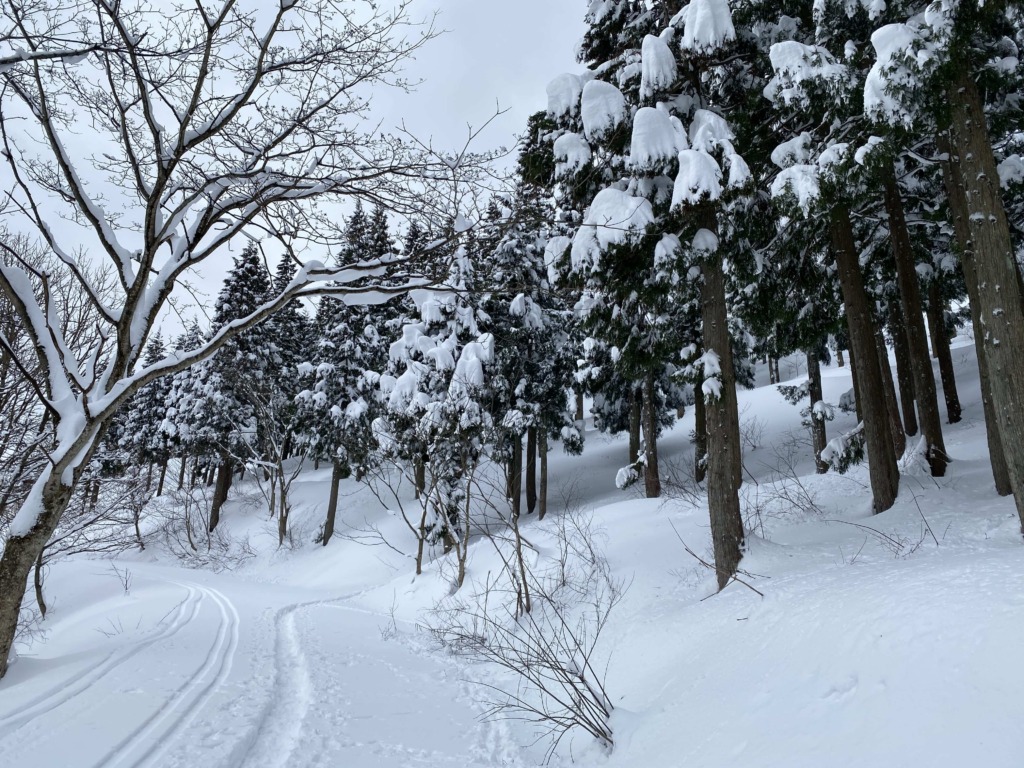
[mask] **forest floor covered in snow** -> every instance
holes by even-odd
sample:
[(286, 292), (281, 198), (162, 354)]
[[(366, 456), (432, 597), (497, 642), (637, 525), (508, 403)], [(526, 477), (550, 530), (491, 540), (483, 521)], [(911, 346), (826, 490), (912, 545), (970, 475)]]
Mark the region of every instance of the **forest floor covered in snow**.
[[(649, 500), (615, 489), (615, 471), (626, 462), (625, 436), (610, 438), (588, 429), (582, 457), (552, 452), (549, 517), (522, 525), (531, 569), (552, 584), (574, 546), (580, 599), (563, 601), (572, 622), (585, 621), (594, 599), (620, 588), (592, 657), (612, 704), (613, 750), (606, 752), (581, 730), (564, 737), (550, 763), (639, 768), (690, 766), (1020, 766), (1024, 752), (1024, 674), (1019, 651), (1024, 612), (1024, 548), (1012, 499), (997, 497), (991, 485), (973, 345), (963, 338), (954, 351), (965, 419), (944, 432), (952, 461), (947, 477), (935, 480), (908, 456), (896, 507), (873, 517), (865, 469), (817, 476), (798, 411), (768, 385), (740, 393), (747, 475), (742, 494), (749, 535), (741, 578), (716, 595), (714, 576), (698, 559), (711, 560), (706, 503), (685, 479), (691, 459), (692, 409), (664, 438), (660, 448), (672, 475), (664, 499)], [(466, 586), (451, 597), (454, 561), (436, 552), (420, 577), (414, 576), (415, 539), (398, 514), (386, 511), (367, 487), (345, 481), (339, 533), (326, 549), (313, 542), (326, 505), (330, 469), (304, 471), (296, 483), (292, 542), (281, 549), (256, 489), (241, 483), (221, 522), (233, 542), (246, 542), (251, 555), (230, 571), (185, 567), (155, 539), (145, 551), (111, 561), (77, 557), (53, 565), (45, 588), (53, 608), (33, 644), (19, 646), (19, 657), (0, 686), (0, 766), (158, 766), (293, 767), (535, 766), (544, 763), (550, 743), (528, 722), (485, 716), (500, 690), (517, 690), (514, 676), (436, 641), (479, 607), (478, 596), (500, 603), (501, 537), (480, 535), (470, 548)], [(825, 400), (835, 404), (850, 387), (849, 370), (833, 365), (825, 369)], [(829, 425), (830, 438), (854, 425), (854, 416), (840, 413)], [(799, 382), (802, 372), (783, 363), (783, 375)]]

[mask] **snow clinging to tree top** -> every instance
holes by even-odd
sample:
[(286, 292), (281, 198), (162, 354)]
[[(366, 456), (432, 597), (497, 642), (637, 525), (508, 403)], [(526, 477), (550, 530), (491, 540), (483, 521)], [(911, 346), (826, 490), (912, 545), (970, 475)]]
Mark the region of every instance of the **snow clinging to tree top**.
[(573, 239), (571, 254), (572, 267), (577, 270), (599, 262), (601, 253), (610, 246), (624, 243), (632, 235), (639, 233), (655, 221), (653, 209), (648, 201), (614, 188), (607, 188), (597, 194), (588, 211), (583, 223)]
[(587, 138), (591, 140), (599, 138), (619, 125), (626, 116), (626, 101), (621, 91), (612, 84), (599, 80), (592, 80), (585, 85), (582, 92), (581, 116)]
[(633, 121), (633, 128), (629, 161), (631, 166), (640, 169), (650, 169), (662, 165), (676, 157), (678, 152), (685, 147), (679, 147), (676, 130), (671, 118), (666, 112), (652, 107), (643, 107), (636, 112)]
[(680, 21), (683, 25), (683, 33), (680, 45), (683, 51), (698, 53), (709, 53), (736, 39), (731, 13), (727, 0), (692, 0), (672, 21), (672, 26), (677, 26)]

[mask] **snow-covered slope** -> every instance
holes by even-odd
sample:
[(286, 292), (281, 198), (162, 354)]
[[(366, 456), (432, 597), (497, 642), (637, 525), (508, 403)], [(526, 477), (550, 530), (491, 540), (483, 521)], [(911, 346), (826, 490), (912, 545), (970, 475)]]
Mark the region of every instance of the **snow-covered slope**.
[[(991, 487), (973, 346), (954, 349), (966, 418), (946, 429), (950, 476), (935, 482), (909, 458), (896, 507), (871, 517), (864, 470), (816, 476), (800, 431), (798, 411), (768, 385), (740, 395), (747, 437), (744, 503), (752, 533), (742, 579), (715, 595), (713, 578), (697, 558), (708, 559), (707, 511), (680, 480), (664, 500), (642, 500), (614, 489), (615, 470), (624, 462), (625, 443), (589, 431), (583, 457), (552, 456), (551, 515), (525, 524), (532, 568), (556, 561), (566, 506), (600, 545), (614, 579), (629, 585), (604, 630), (596, 657), (613, 704), (614, 751), (607, 755), (581, 733), (562, 742), (553, 762), (631, 768), (682, 766), (1019, 766), (1024, 748), (1018, 637), (1024, 613), (1024, 553), (1011, 500), (998, 498)], [(303, 473), (296, 490), (295, 544), (278, 550), (274, 526), (244, 492), (226, 508), (223, 523), (234, 537), (247, 536), (256, 555), (233, 573), (184, 569), (155, 547), (115, 563), (81, 558), (54, 566), (46, 588), (53, 604), (44, 641), (25, 648), (0, 686), (0, 766), (534, 766), (542, 763), (547, 748), (527, 723), (482, 719), (489, 686), (509, 683), (492, 669), (440, 651), (427, 631), (430, 608), (449, 594), (453, 566), (443, 557), (429, 563), (422, 577), (413, 576), (414, 541), (400, 516), (386, 513), (365, 487), (344, 485), (342, 535), (325, 548), (311, 543), (324, 509), (329, 470)], [(502, 568), (493, 542), (483, 538), (470, 549), (468, 594)], [(680, 478), (686, 477), (692, 414), (687, 414), (661, 444)], [(832, 367), (825, 371), (825, 399), (834, 403), (850, 387), (848, 369)], [(854, 418), (840, 413), (829, 434), (851, 427)], [(131, 576), (127, 594), (116, 569)]]

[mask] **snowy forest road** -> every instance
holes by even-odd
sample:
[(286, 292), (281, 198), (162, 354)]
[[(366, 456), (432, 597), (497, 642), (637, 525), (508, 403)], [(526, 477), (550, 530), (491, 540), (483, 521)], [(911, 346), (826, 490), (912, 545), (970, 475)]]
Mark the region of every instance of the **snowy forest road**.
[(130, 766), (175, 768), (199, 764), (229, 768), (259, 768), (337, 765), (376, 767), (493, 765), (514, 754), (514, 747), (500, 724), (478, 722), (480, 713), (454, 666), (431, 653), (409, 625), (395, 626), (391, 617), (345, 604), (359, 593), (336, 597), (279, 585), (255, 583), (220, 574), (213, 589), (208, 574), (134, 563), (131, 594), (104, 598), (114, 589), (109, 574), (96, 573), (94, 561), (62, 563), (51, 576), (57, 588), (70, 583), (92, 595), (91, 605), (66, 614), (57, 609), (48, 643), (38, 645), (39, 655), (23, 654), (0, 689), (0, 764), (33, 768), (126, 768)]

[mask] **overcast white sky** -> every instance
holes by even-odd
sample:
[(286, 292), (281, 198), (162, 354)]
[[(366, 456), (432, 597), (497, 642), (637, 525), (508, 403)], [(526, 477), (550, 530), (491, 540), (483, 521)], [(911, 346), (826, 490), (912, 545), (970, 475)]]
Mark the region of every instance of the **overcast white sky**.
[(419, 136), (433, 136), (437, 144), (456, 143), (465, 138), (467, 123), (478, 127), (500, 106), (509, 110), (482, 137), (487, 145), (513, 145), (514, 136), (523, 132), (529, 115), (546, 106), (546, 85), (556, 74), (581, 68), (575, 61), (575, 50), (584, 30), (583, 19), (587, 6), (586, 0), (419, 0), (413, 3), (413, 14), (426, 15), (439, 10), (438, 27), (449, 31), (426, 46), (408, 66), (409, 75), (426, 79), (414, 95), (385, 94), (375, 99), (375, 111), (385, 116), (384, 129), (397, 125), (402, 119)]

